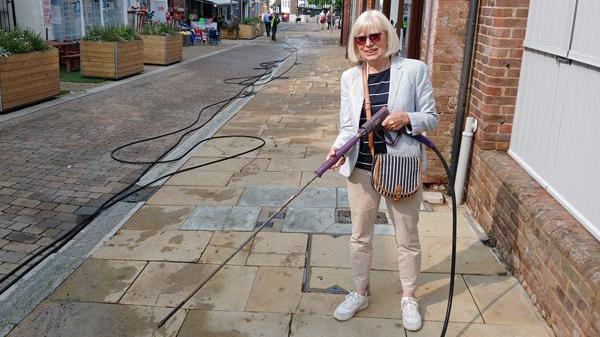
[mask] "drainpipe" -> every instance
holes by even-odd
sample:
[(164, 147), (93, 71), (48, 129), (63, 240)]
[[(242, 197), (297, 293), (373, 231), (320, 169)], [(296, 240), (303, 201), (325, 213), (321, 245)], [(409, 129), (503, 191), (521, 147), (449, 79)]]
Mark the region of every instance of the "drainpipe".
[(462, 139), (456, 174), (455, 175), (455, 183), (454, 188), (456, 204), (461, 205), (464, 200), (464, 188), (466, 180), (468, 164), (470, 160), (472, 142), (473, 140), (473, 136), (477, 128), (477, 120), (472, 117), (467, 117), (464, 130), (462, 133)]
[(471, 0), (468, 17), (468, 23), (465, 48), (463, 57), (462, 70), (457, 108), (452, 146), (451, 155), (451, 172), (454, 178), (456, 177), (458, 162), (459, 151), (461, 146), (461, 133), (464, 123), (467, 100), (467, 96), (469, 88), (472, 63), (472, 57), (474, 52), (475, 38), (479, 6), (479, 0)]

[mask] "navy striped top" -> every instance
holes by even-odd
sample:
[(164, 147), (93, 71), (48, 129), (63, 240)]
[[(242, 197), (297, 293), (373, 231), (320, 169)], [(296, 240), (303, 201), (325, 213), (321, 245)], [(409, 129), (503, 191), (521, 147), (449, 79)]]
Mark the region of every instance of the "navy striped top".
[[(371, 108), (372, 116), (381, 108), (387, 105), (389, 93), (390, 77), (390, 68), (382, 72), (368, 75), (369, 94), (372, 107)], [(372, 157), (368, 142), (368, 137), (364, 137), (359, 144), (359, 153), (356, 165), (355, 167), (371, 171), (372, 161)], [(387, 152), (386, 145), (383, 139), (375, 135), (374, 140), (374, 149), (376, 154)], [(360, 124), (360, 128), (367, 121), (364, 105), (361, 111)]]

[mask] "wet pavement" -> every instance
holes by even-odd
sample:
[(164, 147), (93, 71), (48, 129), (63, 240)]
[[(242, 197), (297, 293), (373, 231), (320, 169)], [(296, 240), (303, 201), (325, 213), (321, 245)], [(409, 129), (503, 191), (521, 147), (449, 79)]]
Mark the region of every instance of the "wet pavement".
[[(339, 106), (339, 76), (348, 66), (344, 59), (344, 49), (334, 45), (335, 37), (326, 31), (309, 31), (312, 26), (290, 24), (280, 37), (300, 46), (297, 65), (282, 79), (269, 83), (219, 131), (218, 135), (242, 134), (260, 136), (267, 142), (266, 146), (243, 157), (209, 166), (171, 178), (159, 188), (110, 240), (96, 250), (77, 270), (10, 332), (8, 336), (200, 336), (204, 337), (363, 336), (439, 336), (445, 311), (449, 280), (450, 225), (451, 213), (447, 205), (422, 204), (419, 228), (424, 257), (417, 295), (425, 322), (421, 332), (407, 332), (402, 325), (400, 307), (400, 287), (395, 251), (396, 244), (384, 205), (380, 208), (381, 218), (375, 237), (370, 306), (350, 321), (338, 322), (331, 316), (335, 307), (345, 296), (338, 291), (351, 289), (348, 249), (347, 197), (344, 178), (331, 171), (315, 182), (305, 195), (237, 255), (159, 331), (153, 329), (167, 312), (193, 291), (198, 283), (245, 240), (256, 223), (264, 219), (298, 187), (312, 177), (337, 133)], [(492, 250), (481, 243), (464, 209), (459, 209), (456, 289), (448, 336), (497, 337), (551, 337), (551, 333), (517, 281), (495, 257)], [(227, 156), (252, 147), (253, 140), (223, 139), (210, 142), (192, 152), (183, 167), (188, 167)], [(269, 41), (256, 41), (264, 49), (273, 48)], [(175, 100), (179, 93), (165, 89)]]

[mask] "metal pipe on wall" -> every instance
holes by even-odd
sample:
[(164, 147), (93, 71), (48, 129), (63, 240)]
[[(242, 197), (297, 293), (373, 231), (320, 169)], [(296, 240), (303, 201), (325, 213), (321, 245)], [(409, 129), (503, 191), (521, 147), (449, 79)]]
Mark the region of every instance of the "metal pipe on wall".
[(459, 95), (458, 99), (453, 139), (451, 153), (451, 172), (455, 178), (456, 176), (461, 139), (461, 135), (465, 117), (465, 113), (469, 88), (472, 65), (472, 61), (475, 43), (475, 37), (479, 8), (479, 0), (471, 0), (469, 9), (466, 41), (463, 58)]

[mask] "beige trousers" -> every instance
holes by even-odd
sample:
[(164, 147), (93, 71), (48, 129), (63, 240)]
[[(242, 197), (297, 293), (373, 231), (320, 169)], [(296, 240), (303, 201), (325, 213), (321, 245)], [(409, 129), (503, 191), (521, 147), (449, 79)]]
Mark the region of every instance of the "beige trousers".
[[(369, 275), (372, 259), (372, 241), (374, 230), (374, 225), (380, 202), (381, 195), (372, 188), (370, 181), (370, 171), (356, 168), (348, 179), (348, 194), (352, 220), (352, 233), (350, 241), (350, 246), (352, 277), (355, 289), (366, 289), (369, 283)], [(422, 198), (422, 190), (420, 189), (415, 195), (395, 201), (389, 198), (385, 198), (388, 212), (394, 225), (397, 248), (399, 271), (401, 284), (404, 291), (411, 291), (416, 289), (416, 280), (421, 267), (421, 252), (417, 225), (419, 217), (419, 211)]]

